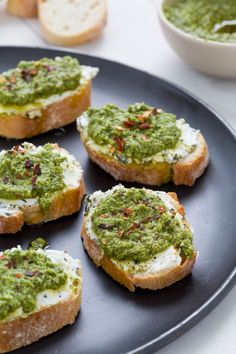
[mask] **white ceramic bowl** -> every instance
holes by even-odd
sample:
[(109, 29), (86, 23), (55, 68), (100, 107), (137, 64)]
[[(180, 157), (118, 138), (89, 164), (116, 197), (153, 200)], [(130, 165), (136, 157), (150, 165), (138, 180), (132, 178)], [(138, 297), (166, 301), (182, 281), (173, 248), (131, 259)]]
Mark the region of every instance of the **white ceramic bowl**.
[(159, 0), (157, 4), (158, 8), (158, 15), (163, 32), (170, 45), (180, 58), (181, 58), (189, 65), (207, 74), (221, 77), (236, 78), (236, 44), (216, 42), (205, 40), (191, 35), (179, 29), (169, 21), (167, 19), (163, 11), (163, 4), (173, 4), (176, 0)]

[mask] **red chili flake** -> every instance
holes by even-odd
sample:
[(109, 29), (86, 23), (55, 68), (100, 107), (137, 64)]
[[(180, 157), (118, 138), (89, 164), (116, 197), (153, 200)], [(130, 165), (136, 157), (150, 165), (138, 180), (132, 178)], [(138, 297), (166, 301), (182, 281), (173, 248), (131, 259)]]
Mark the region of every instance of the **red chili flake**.
[(124, 235), (125, 234), (125, 230), (121, 230), (120, 232), (119, 230), (118, 237), (122, 238)]
[(39, 164), (35, 164), (37, 165), (34, 165), (33, 170), (33, 174), (37, 176), (41, 175), (42, 172), (41, 171), (40, 165)]
[(25, 171), (24, 174), (25, 177), (29, 177), (30, 175), (31, 174), (27, 171)]
[(2, 178), (2, 182), (5, 184), (7, 184), (9, 181), (9, 177), (5, 176)]
[[(22, 274), (18, 273), (15, 274), (16, 278), (21, 278), (22, 276)], [(17, 290), (19, 290), (18, 288)]]
[(28, 69), (22, 69), (21, 74), (22, 79), (27, 82), (29, 82), (31, 79), (30, 70)]
[(105, 218), (109, 215), (105, 214), (101, 214), (100, 216), (101, 218)]
[(139, 228), (140, 227), (140, 223), (138, 223), (134, 222), (130, 229), (130, 230), (134, 230)]
[(17, 267), (17, 261), (15, 260), (13, 260), (12, 264), (13, 262), (13, 268), (16, 269)]
[(5, 258), (5, 255), (1, 255), (0, 258), (1, 260), (5, 260), (6, 256)]
[(129, 120), (125, 120), (123, 123), (123, 124), (126, 128), (130, 128), (134, 126), (135, 126), (135, 122)]
[(166, 210), (165, 209), (164, 207), (159, 207), (159, 212), (162, 213)]
[(141, 125), (140, 123), (139, 129), (144, 130), (149, 129), (151, 127), (149, 123), (142, 123)]
[(12, 262), (10, 260), (6, 265), (8, 269), (11, 269), (12, 267)]
[(38, 74), (38, 70), (37, 69), (33, 69), (30, 71), (30, 75), (34, 76)]
[(125, 142), (123, 138), (121, 137), (115, 137), (115, 139), (114, 139), (118, 146), (118, 150), (121, 151), (123, 151), (125, 144)]
[(33, 176), (31, 180), (31, 183), (34, 187), (36, 184), (37, 180), (37, 176)]
[(24, 152), (25, 150), (22, 145), (18, 144), (20, 145), (16, 145), (11, 149), (17, 151)]
[(25, 161), (25, 168), (27, 169), (31, 169), (29, 168), (33, 167), (33, 163), (32, 160), (28, 159), (26, 160)]
[(55, 70), (55, 67), (52, 66), (48, 64), (45, 64), (44, 67), (48, 72), (51, 72)]
[(141, 134), (141, 138), (145, 141), (148, 141), (149, 140), (147, 136), (145, 134)]
[(10, 82), (14, 84), (15, 82), (16, 84), (16, 77), (14, 75), (10, 80)]
[(132, 213), (132, 209), (130, 208), (124, 208), (123, 211), (125, 217), (126, 215), (126, 217), (131, 215)]
[(22, 175), (18, 173), (16, 175), (16, 179), (22, 179)]

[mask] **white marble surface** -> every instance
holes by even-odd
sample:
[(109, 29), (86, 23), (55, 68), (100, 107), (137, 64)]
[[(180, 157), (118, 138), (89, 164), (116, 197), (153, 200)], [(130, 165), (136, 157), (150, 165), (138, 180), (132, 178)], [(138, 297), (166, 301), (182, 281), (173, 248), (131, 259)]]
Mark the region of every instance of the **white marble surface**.
[[(144, 70), (178, 84), (196, 95), (206, 102), (218, 112), (236, 129), (236, 81), (219, 79), (206, 76), (190, 68), (173, 53), (163, 37), (157, 19), (153, 0), (109, 0), (109, 19), (108, 24), (101, 38), (94, 42), (73, 48), (80, 52), (112, 59)], [(158, 352), (160, 354), (180, 354), (184, 353), (199, 354), (236, 354), (236, 307), (235, 303), (236, 295), (236, 287), (230, 293), (216, 309), (190, 331)], [(15, 45), (46, 46), (47, 44), (41, 36), (37, 20), (26, 20), (15, 18), (6, 14), (4, 10), (5, 0), (0, 3), (0, 45)]]

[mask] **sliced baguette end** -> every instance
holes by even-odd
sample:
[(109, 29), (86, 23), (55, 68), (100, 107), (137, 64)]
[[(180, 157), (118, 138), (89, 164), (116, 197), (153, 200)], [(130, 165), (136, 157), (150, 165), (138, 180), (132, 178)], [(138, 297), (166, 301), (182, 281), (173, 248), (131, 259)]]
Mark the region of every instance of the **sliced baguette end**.
[(7, 10), (11, 15), (16, 16), (28, 18), (32, 18), (37, 17), (38, 13), (37, 8), (37, 0), (8, 0), (7, 3)]

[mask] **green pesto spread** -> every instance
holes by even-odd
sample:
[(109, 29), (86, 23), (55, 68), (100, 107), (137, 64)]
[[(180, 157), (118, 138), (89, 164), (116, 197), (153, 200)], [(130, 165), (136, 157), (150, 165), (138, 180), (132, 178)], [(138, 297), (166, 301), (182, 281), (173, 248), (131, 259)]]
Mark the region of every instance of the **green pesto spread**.
[(190, 229), (187, 225), (182, 229), (179, 221), (175, 218), (176, 212), (174, 209), (170, 211), (166, 206), (158, 195), (144, 189), (140, 189), (132, 188), (128, 189), (124, 188), (118, 188), (110, 195), (102, 199), (92, 213), (91, 217), (92, 227), (98, 239), (100, 246), (104, 253), (114, 260), (121, 261), (133, 261), (137, 264), (148, 261), (172, 245), (176, 248), (181, 250), (181, 254), (187, 257), (191, 258), (193, 254), (192, 233)]
[(36, 298), (37, 294), (45, 290), (57, 290), (67, 283), (67, 275), (61, 267), (54, 263), (45, 255), (34, 250), (24, 250), (16, 249), (14, 250), (8, 250), (0, 254), (0, 320), (4, 320), (11, 314), (19, 308), (21, 308), (25, 314), (32, 312), (36, 306)]
[(21, 106), (32, 103), (38, 99), (45, 98), (54, 94), (60, 94), (68, 90), (74, 90), (79, 86), (81, 77), (81, 68), (78, 60), (69, 56), (57, 57), (54, 59), (44, 58), (37, 61), (20, 61), (17, 67), (9, 70), (0, 75), (0, 104), (5, 105), (16, 105)]
[[(163, 7), (164, 13), (167, 19), (180, 29), (195, 36), (212, 41), (235, 43), (236, 41), (236, 0), (178, 0), (170, 3), (167, 0)], [(230, 21), (228, 26), (227, 24), (217, 31), (215, 26), (223, 23), (223, 21)]]
[(39, 237), (33, 240), (34, 241), (29, 242), (27, 249), (37, 250), (39, 249), (43, 249), (47, 247), (48, 245), (49, 247), (49, 242), (48, 242), (43, 238)]
[(109, 148), (110, 153), (121, 162), (126, 163), (131, 159), (141, 161), (145, 158), (152, 156), (166, 149), (175, 149), (181, 135), (181, 131), (176, 124), (176, 116), (170, 113), (166, 113), (149, 106), (143, 103), (136, 103), (128, 107), (128, 110), (120, 109), (116, 106), (111, 104), (107, 105), (100, 109), (91, 108), (86, 112), (89, 118), (88, 135), (98, 146)]
[[(33, 149), (31, 144), (25, 143), (24, 144), (15, 146), (13, 149), (7, 151), (2, 155), (0, 157), (0, 198), (9, 200), (22, 199), (24, 203), (25, 198), (37, 198), (43, 212), (47, 211), (51, 205), (52, 199), (55, 193), (64, 189), (65, 187), (63, 172), (61, 165), (65, 158), (63, 157), (53, 149), (53, 145), (49, 144), (44, 145), (38, 152), (35, 147)], [(33, 151), (37, 153), (30, 153)]]

